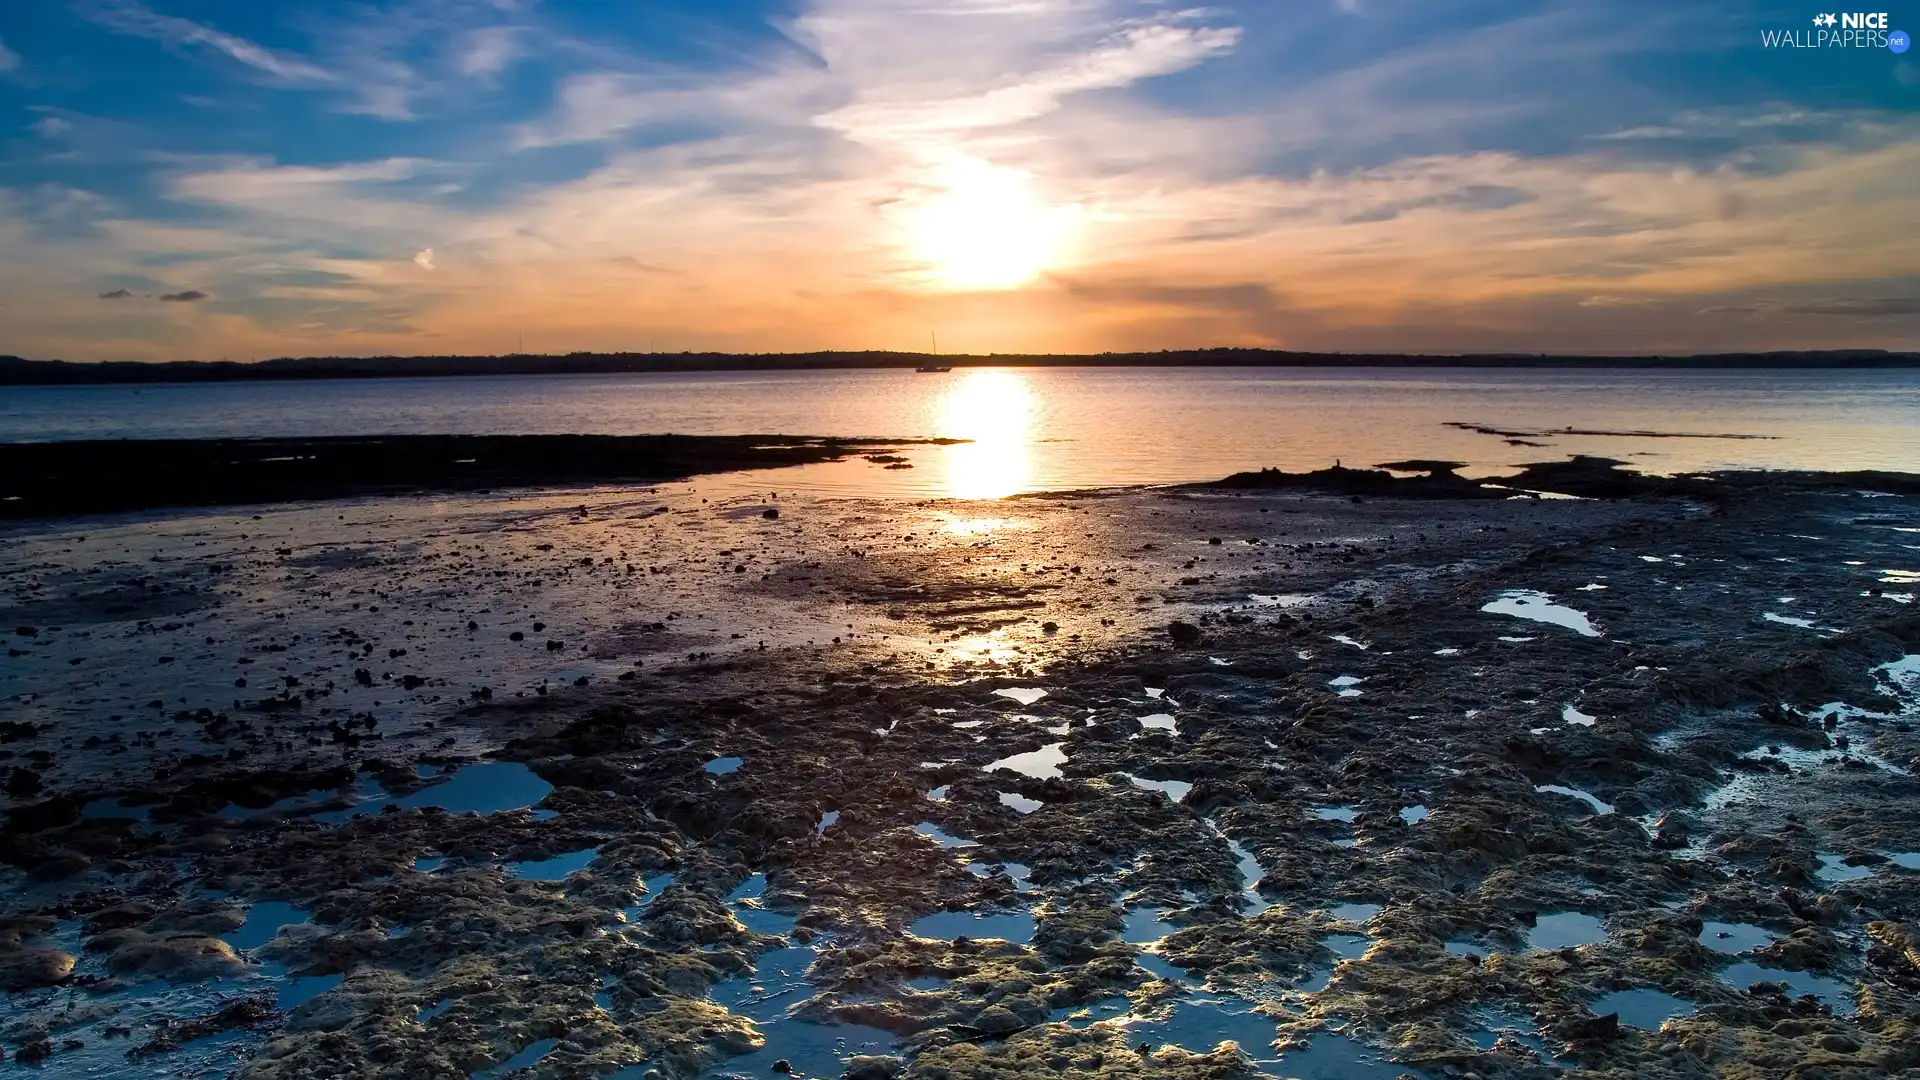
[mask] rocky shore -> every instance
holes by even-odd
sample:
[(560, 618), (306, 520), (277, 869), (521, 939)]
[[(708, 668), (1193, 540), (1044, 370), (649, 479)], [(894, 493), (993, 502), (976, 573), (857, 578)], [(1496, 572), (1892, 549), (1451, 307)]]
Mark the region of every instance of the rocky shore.
[(713, 436), (659, 435), (392, 435), (354, 437), (110, 440), (0, 444), (0, 519), (33, 519), (173, 507), (199, 507), (439, 492), (487, 492), (497, 488), (666, 481), (713, 473), (820, 463), (941, 440), (829, 439), (775, 435)]
[(1920, 1069), (1920, 607), (1920, 484), (1913, 477), (1770, 474), (1643, 478), (1591, 460), (1539, 467), (1490, 489), (1432, 461), (1301, 477), (1261, 472), (1185, 489), (1056, 494), (987, 504), (725, 499), (687, 489), (370, 501), (13, 527), (3, 568), (6, 818), (0, 944), (2, 1070), (34, 1059), (67, 1075), (409, 1078), (800, 1076), (958, 1080), (992, 1077), (1886, 1077)]

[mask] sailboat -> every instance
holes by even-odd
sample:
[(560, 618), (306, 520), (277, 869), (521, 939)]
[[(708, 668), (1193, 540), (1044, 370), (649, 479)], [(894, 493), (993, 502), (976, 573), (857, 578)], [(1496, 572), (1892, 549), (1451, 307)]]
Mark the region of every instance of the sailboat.
[[(948, 373), (953, 369), (949, 366), (923, 365), (915, 368), (917, 373)], [(932, 351), (934, 355), (938, 356), (937, 332), (930, 331), (930, 339), (932, 343)]]

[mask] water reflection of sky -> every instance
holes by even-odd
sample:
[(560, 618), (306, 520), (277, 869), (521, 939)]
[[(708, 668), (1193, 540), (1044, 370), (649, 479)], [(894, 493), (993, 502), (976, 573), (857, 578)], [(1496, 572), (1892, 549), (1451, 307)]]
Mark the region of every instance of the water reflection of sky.
[[(187, 387), (31, 387), (0, 390), (0, 441), (115, 437), (304, 436), (406, 431), (741, 434), (749, 431), (841, 436), (970, 438), (974, 444), (909, 449), (913, 469), (894, 469), (860, 460), (702, 480), (703, 493), (786, 491), (913, 498), (984, 497), (1015, 491), (1204, 480), (1266, 465), (1298, 470), (1420, 457), (1465, 461), (1469, 476), (1507, 471), (1521, 463), (1585, 453), (1619, 458), (1658, 472), (1714, 467), (1911, 468), (1915, 406), (1920, 404), (1920, 372), (1738, 372), (1338, 369), (962, 369), (944, 375), (891, 371), (741, 372), (215, 384)], [(1568, 434), (1568, 428), (1766, 435), (1771, 439), (1651, 439)], [(1533, 432), (1514, 446), (1499, 436), (1448, 427), (1451, 421)]]
[(1034, 397), (1022, 372), (985, 369), (954, 373), (940, 404), (939, 437), (968, 440), (947, 449), (943, 457), (947, 497), (966, 499), (999, 498), (1028, 489), (1032, 470), (1031, 458), (1034, 420)]

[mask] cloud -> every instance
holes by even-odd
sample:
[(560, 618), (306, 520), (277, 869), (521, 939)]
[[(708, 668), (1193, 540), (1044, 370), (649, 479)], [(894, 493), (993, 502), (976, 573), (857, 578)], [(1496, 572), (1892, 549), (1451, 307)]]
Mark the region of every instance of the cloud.
[(512, 64), (521, 54), (520, 34), (514, 27), (486, 27), (466, 33), (459, 51), (458, 66), (461, 73), (470, 77), (484, 77), (498, 74)]
[(83, 0), (76, 8), (82, 16), (114, 33), (145, 38), (182, 48), (198, 47), (210, 49), (230, 59), (287, 84), (327, 84), (336, 80), (331, 73), (300, 57), (270, 49), (248, 40), (181, 18), (160, 14), (133, 0)]
[(1806, 315), (1867, 317), (1920, 315), (1920, 297), (1885, 297), (1881, 298), (1832, 298), (1811, 302), (1784, 305), (1781, 310), (1788, 314)]
[(0, 72), (9, 71), (19, 67), (21, 60), (20, 56), (5, 45), (4, 41), (0, 41)]
[(1709, 306), (1699, 310), (1699, 314), (1820, 316), (1862, 318), (1920, 316), (1920, 296), (1866, 297), (1830, 297), (1797, 301), (1789, 301), (1776, 298), (1764, 298), (1742, 303)]
[(120, 288), (111, 291), (98, 294), (98, 298), (102, 300), (115, 300), (128, 299), (137, 295), (124, 288)]
[(431, 270), (435, 269), (435, 254), (433, 248), (427, 248), (416, 253), (412, 258), (413, 263), (425, 269)]
[(1601, 309), (1646, 307), (1660, 303), (1658, 299), (1651, 297), (1632, 297), (1603, 294), (1595, 294), (1578, 301), (1581, 308), (1597, 308)]
[(74, 124), (70, 121), (57, 116), (47, 115), (29, 126), (29, 130), (48, 138), (56, 137), (73, 130)]
[(187, 290), (182, 292), (172, 293), (164, 293), (158, 296), (159, 301), (172, 302), (197, 302), (209, 298), (209, 294), (196, 290)]

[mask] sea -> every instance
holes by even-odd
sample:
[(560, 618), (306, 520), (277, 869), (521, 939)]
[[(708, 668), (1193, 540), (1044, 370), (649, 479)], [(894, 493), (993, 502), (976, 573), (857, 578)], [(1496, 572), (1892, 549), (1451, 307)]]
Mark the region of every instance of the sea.
[(1494, 477), (1530, 462), (1597, 454), (1657, 474), (1713, 469), (1920, 470), (1920, 371), (1715, 371), (1456, 369), (962, 367), (947, 373), (871, 370), (470, 377), (0, 388), (0, 441), (357, 435), (407, 433), (771, 434), (965, 440), (950, 446), (911, 446), (889, 463), (861, 459), (751, 474), (709, 484), (815, 495), (918, 499), (981, 499), (1041, 491), (1200, 481), (1265, 466), (1301, 470), (1425, 459), (1460, 461), (1465, 475)]

